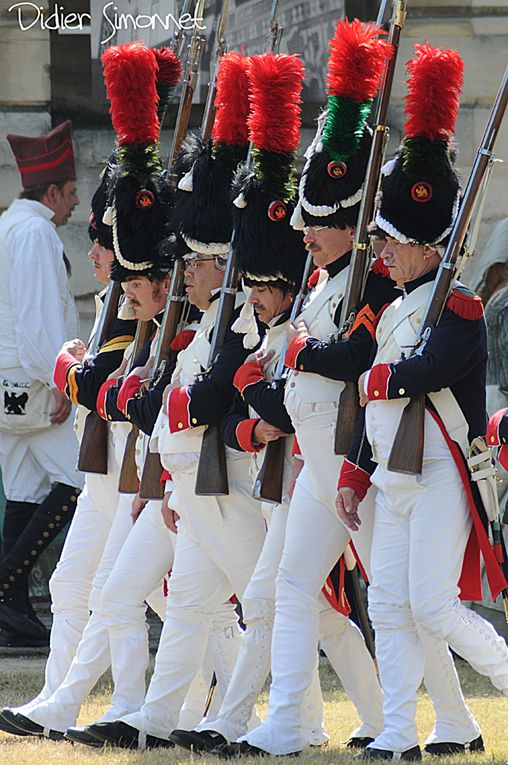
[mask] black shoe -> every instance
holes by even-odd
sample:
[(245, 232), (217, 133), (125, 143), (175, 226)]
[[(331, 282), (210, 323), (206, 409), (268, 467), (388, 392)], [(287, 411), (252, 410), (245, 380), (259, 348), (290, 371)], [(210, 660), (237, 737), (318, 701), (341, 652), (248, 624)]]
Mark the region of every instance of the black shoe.
[(49, 632), (42, 623), (31, 618), (28, 613), (19, 610), (4, 602), (0, 602), (0, 624), (9, 631), (16, 633), (20, 636), (24, 636), (44, 641), (43, 645), (49, 645)]
[(438, 742), (425, 745), (424, 751), (429, 754), (436, 756), (443, 756), (457, 753), (472, 752), (483, 752), (485, 749), (483, 739), (480, 734), (477, 738), (470, 742), (463, 744), (455, 742)]
[(4, 716), (4, 712), (8, 712), (12, 711), (8, 708), (3, 708), (0, 712), (0, 730), (7, 733), (20, 736), (28, 736), (31, 735), (20, 730), (6, 719)]
[(64, 735), (64, 739), (72, 743), (78, 743), (93, 747), (100, 748), (104, 746), (106, 742), (102, 739), (99, 739), (90, 732), (90, 726), (72, 726), (67, 729)]
[(222, 749), (229, 744), (223, 735), (212, 730), (206, 731), (190, 731), (179, 729), (175, 729), (169, 736), (169, 740), (175, 744), (189, 751), (197, 753), (202, 753), (219, 754)]
[[(168, 740), (147, 734), (121, 721), (97, 723), (86, 727), (86, 732), (104, 745), (110, 745), (125, 749), (174, 748), (174, 743)], [(87, 745), (96, 746), (101, 744), (92, 743)], [(86, 743), (84, 740), (79, 743)]]
[(354, 758), (356, 760), (370, 761), (377, 760), (383, 760), (388, 761), (392, 760), (419, 761), (422, 759), (420, 747), (416, 746), (401, 753), (396, 752), (389, 750), (385, 750), (367, 747), (362, 753)]
[(220, 752), (217, 753), (220, 758), (227, 759), (232, 759), (243, 756), (258, 757), (277, 757), (281, 756), (288, 757), (296, 757), (300, 756), (301, 752), (294, 752), (283, 755), (272, 755), (267, 751), (250, 744), (246, 741), (234, 742), (223, 747)]
[[(33, 721), (29, 718), (21, 714), (9, 709), (3, 709), (1, 713), (1, 723), (6, 723), (13, 729), (6, 731), (19, 735), (23, 735), (34, 736), (40, 738), (48, 738), (54, 741), (60, 741), (64, 739), (64, 733), (51, 729), (46, 732), (43, 726)], [(7, 730), (3, 726), (1, 730)]]
[(11, 631), (5, 628), (0, 628), (0, 647), (19, 647), (23, 648), (42, 647), (48, 646), (49, 642), (49, 633), (48, 638), (42, 639), (26, 636), (16, 632)]
[(351, 749), (364, 749), (375, 740), (371, 737), (350, 737), (345, 743), (346, 748)]

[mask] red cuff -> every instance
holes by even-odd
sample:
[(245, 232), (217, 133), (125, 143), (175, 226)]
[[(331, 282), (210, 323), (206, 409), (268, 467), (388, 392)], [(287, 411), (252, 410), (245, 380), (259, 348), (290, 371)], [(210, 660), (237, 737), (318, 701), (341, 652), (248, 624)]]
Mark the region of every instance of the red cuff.
[(118, 394), (117, 401), (117, 408), (125, 415), (127, 415), (127, 410), (128, 402), (135, 397), (141, 388), (142, 382), (141, 378), (137, 375), (133, 375), (126, 378), (123, 383)]
[(504, 445), (499, 449), (498, 456), (498, 461), (504, 470), (508, 472), (508, 445)]
[(254, 446), (252, 442), (254, 429), (260, 420), (260, 418), (256, 419), (246, 419), (241, 421), (237, 426), (235, 432), (237, 440), (243, 451), (248, 452), (258, 452), (265, 446), (263, 445)]
[[(169, 428), (171, 433), (178, 432), (191, 427), (190, 414), (190, 397), (188, 393), (188, 386), (184, 386), (172, 390), (169, 396), (168, 401)], [(197, 426), (197, 421), (192, 424)]]
[(160, 480), (160, 483), (164, 486), (167, 480), (168, 481), (172, 481), (172, 477), (169, 471), (165, 469), (163, 469)]
[(106, 398), (108, 390), (113, 387), (117, 384), (117, 380), (114, 378), (105, 381), (99, 390), (96, 403), (96, 408), (98, 413), (103, 419), (107, 420), (106, 405)]
[(292, 450), (292, 456), (301, 455), (301, 452), (297, 438), (295, 436), (293, 445)]
[(362, 501), (371, 485), (370, 475), (367, 472), (358, 466), (346, 459), (345, 459), (342, 466), (338, 483), (338, 488), (349, 488), (353, 489)]
[[(292, 369), (298, 369), (297, 362), (298, 353), (305, 347), (309, 335), (298, 335), (290, 344), (287, 349), (285, 357), (285, 365)], [(303, 365), (298, 368), (303, 372)]]
[(195, 330), (188, 329), (184, 329), (179, 332), (174, 338), (170, 345), (170, 349), (178, 352), (184, 349), (189, 345), (193, 338), (195, 334)]
[(508, 410), (505, 408), (499, 410), (493, 415), (490, 418), (488, 424), (486, 438), (487, 444), (490, 446), (501, 446), (501, 439), (499, 431), (499, 426), (504, 416)]
[(369, 375), (367, 389), (368, 400), (388, 400), (388, 386), (391, 373), (391, 369), (389, 364), (380, 364), (371, 368)]
[(64, 393), (66, 392), (67, 380), (67, 375), (72, 366), (78, 366), (81, 364), (70, 353), (63, 351), (57, 356), (53, 372), (53, 379), (57, 388)]
[(239, 367), (234, 376), (233, 384), (242, 395), (243, 395), (245, 388), (260, 381), (265, 379), (263, 371), (258, 361), (254, 360), (246, 363)]

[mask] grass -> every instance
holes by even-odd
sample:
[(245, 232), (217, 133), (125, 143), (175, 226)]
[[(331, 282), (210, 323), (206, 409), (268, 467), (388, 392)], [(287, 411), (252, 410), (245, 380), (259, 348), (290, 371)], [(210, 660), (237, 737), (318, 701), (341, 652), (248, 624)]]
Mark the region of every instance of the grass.
[[(102, 763), (109, 765), (190, 765), (204, 761), (198, 756), (194, 757), (183, 750), (157, 750), (141, 752), (108, 749), (98, 751), (84, 747), (29, 738), (19, 738), (0, 732), (0, 765), (98, 765)], [(450, 756), (436, 761), (441, 765), (457, 765), (466, 761), (474, 765), (508, 765), (508, 703), (489, 683), (460, 661), (458, 668), (465, 696), (482, 729), (486, 747), (484, 754)], [(346, 765), (354, 761), (341, 745), (358, 721), (354, 710), (335, 675), (325, 661), (320, 669), (325, 703), (325, 723), (331, 739), (326, 748), (306, 753), (298, 761), (310, 765)], [(9, 661), (6, 669), (0, 672), (0, 705), (15, 705), (32, 698), (43, 684), (43, 664), (25, 659), (14, 662)], [(79, 722), (83, 724), (98, 718), (106, 710), (111, 690), (111, 678), (106, 675), (96, 687), (83, 706)], [(433, 726), (433, 707), (423, 690), (419, 695), (418, 714), (418, 729), (422, 743)], [(266, 715), (266, 692), (261, 698), (258, 707), (261, 716)], [(293, 765), (295, 760), (287, 758), (277, 758), (281, 765)], [(208, 756), (207, 761), (214, 765), (222, 761)], [(240, 764), (254, 761), (243, 758)]]

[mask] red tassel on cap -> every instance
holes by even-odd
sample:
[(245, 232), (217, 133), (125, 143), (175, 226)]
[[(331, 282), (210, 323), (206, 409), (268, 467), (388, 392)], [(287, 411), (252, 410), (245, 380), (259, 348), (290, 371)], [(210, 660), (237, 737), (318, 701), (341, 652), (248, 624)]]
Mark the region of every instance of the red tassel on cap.
[(173, 50), (167, 46), (163, 46), (153, 50), (159, 66), (157, 78), (159, 82), (169, 87), (175, 87), (179, 81), (182, 71), (182, 66), (180, 61)]
[(221, 60), (217, 77), (217, 90), (215, 102), (216, 112), (212, 135), (214, 141), (234, 146), (245, 146), (248, 142), (247, 118), (249, 113), (249, 84), (247, 72), (250, 57), (242, 56), (234, 51), (223, 56)]
[(453, 136), (459, 105), (459, 99), (463, 84), (463, 61), (457, 51), (433, 48), (427, 42), (415, 45), (416, 55), (406, 65), (408, 75), (408, 92), (405, 98), (405, 110), (408, 115), (404, 128), (405, 137), (425, 136), (431, 140), (435, 138), (448, 140)]
[(283, 154), (287, 154), (296, 150), (299, 144), (300, 136), (301, 91), (304, 72), (304, 65), (297, 56), (268, 53), (251, 57), (249, 67), (249, 76), (251, 91), (251, 111), (248, 121), (251, 140), (256, 148)]
[(117, 134), (119, 145), (145, 144), (154, 143), (159, 139), (160, 125), (157, 115), (158, 94), (156, 88), (158, 65), (154, 51), (141, 42), (108, 47), (101, 57), (104, 69), (104, 77), (107, 95), (110, 102), (110, 112), (113, 126)]
[(346, 20), (337, 23), (334, 37), (330, 41), (330, 54), (327, 81), (329, 95), (349, 98), (359, 103), (364, 103), (371, 100), (377, 93), (385, 62), (393, 53), (393, 47), (379, 36), (385, 34), (382, 28), (372, 23), (364, 23), (355, 18), (351, 23)]

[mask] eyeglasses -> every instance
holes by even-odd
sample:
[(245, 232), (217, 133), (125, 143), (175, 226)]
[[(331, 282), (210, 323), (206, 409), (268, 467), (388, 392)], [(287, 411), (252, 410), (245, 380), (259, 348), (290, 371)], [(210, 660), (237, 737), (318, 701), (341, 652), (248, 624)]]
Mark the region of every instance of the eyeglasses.
[(186, 269), (187, 268), (195, 268), (197, 264), (199, 264), (208, 261), (214, 261), (220, 256), (202, 257), (190, 255), (185, 255), (183, 259), (184, 259)]
[(310, 233), (314, 234), (314, 235), (318, 232), (322, 230), (330, 229), (332, 227), (330, 226), (321, 226), (317, 225), (319, 226), (304, 226), (303, 228), (303, 232), (304, 236), (306, 236)]

